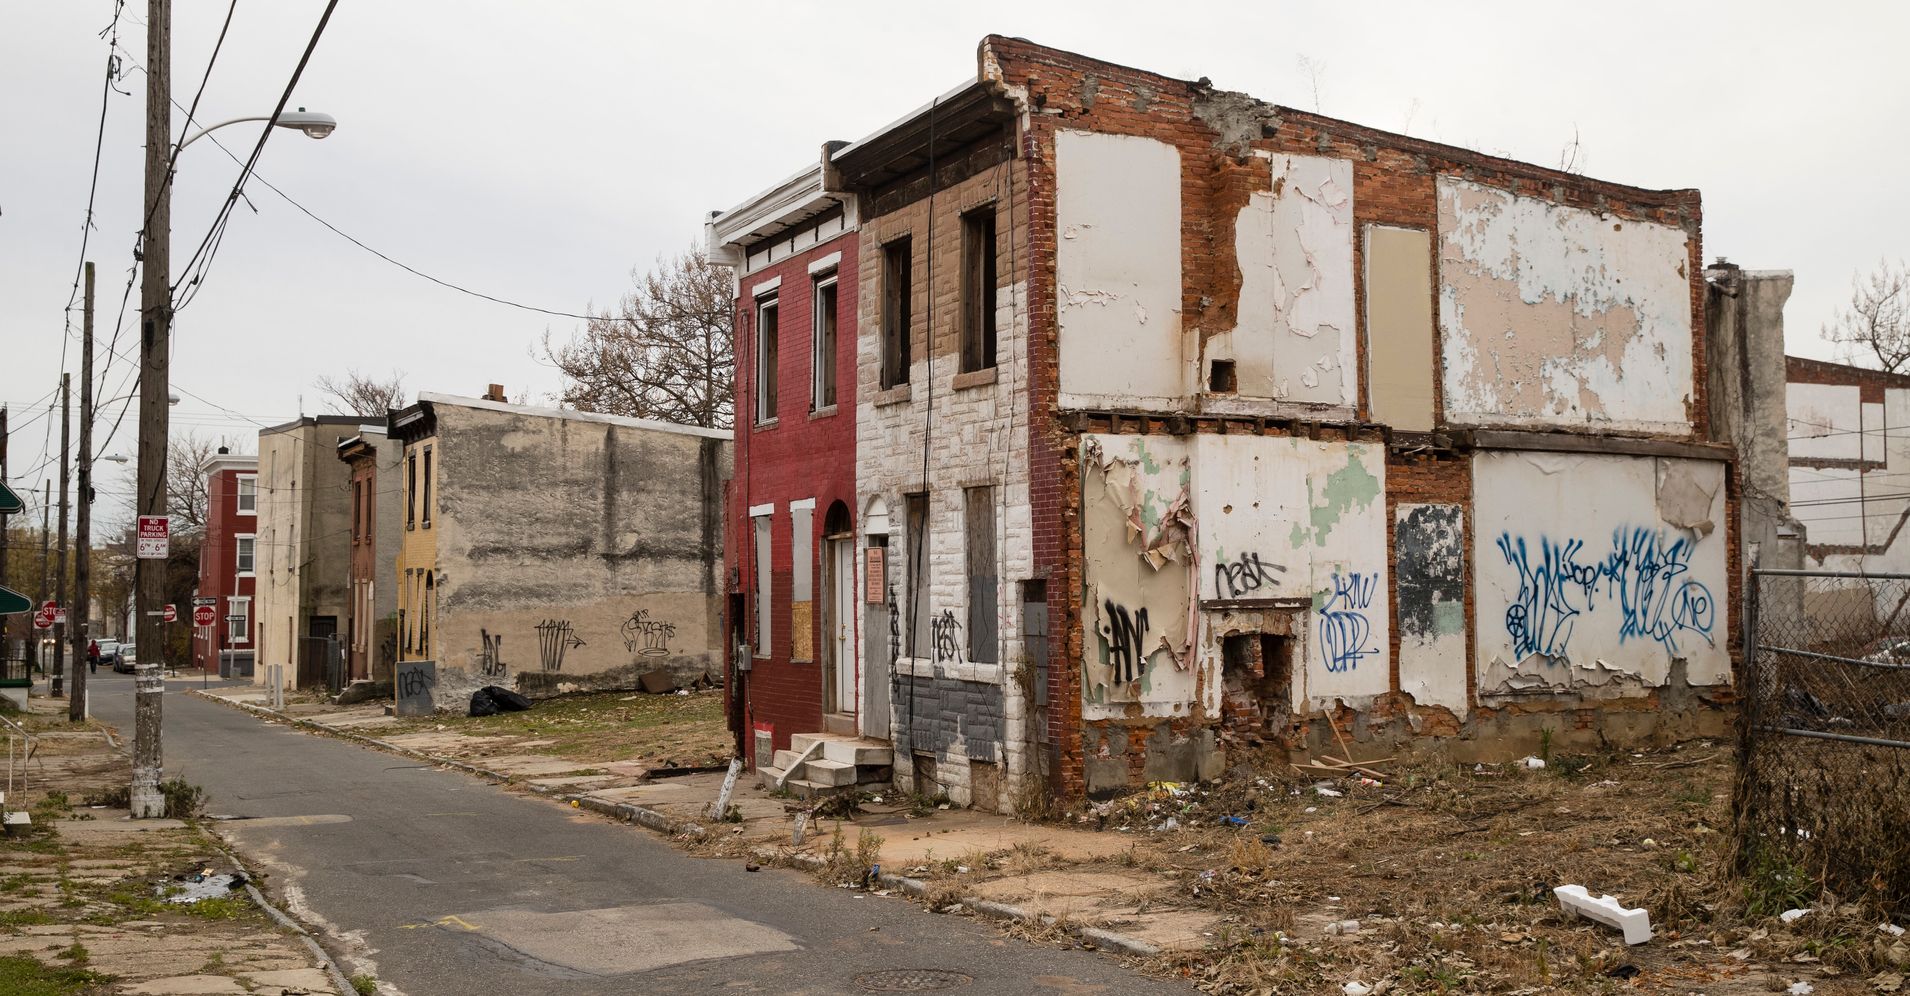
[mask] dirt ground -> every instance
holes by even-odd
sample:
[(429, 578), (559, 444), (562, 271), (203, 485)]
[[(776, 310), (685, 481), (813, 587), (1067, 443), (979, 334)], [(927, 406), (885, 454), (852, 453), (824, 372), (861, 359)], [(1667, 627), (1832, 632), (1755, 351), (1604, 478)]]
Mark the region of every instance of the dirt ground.
[(531, 745), (540, 753), (578, 761), (601, 762), (640, 760), (664, 767), (704, 767), (727, 763), (734, 746), (726, 726), (721, 689), (657, 695), (638, 692), (592, 693), (538, 701), (530, 710), (477, 718), (447, 714), (428, 718), (402, 720), (359, 731), (382, 738), (438, 730), (473, 737), (497, 737), (497, 749), (515, 751)]
[[(839, 878), (878, 853), (895, 870), (930, 882), (929, 906), (953, 910), (956, 896), (982, 897), (1118, 931), (1131, 924), (1155, 941), (1179, 928), (1183, 943), (1141, 968), (1184, 977), (1213, 993), (1780, 993), (1899, 992), (1910, 954), (1902, 935), (1855, 907), (1826, 906), (1808, 878), (1789, 869), (1765, 869), (1748, 881), (1728, 875), (1732, 758), (1728, 744), (1698, 743), (1667, 751), (1545, 758), (1546, 766), (1454, 764), (1432, 756), (1373, 764), (1384, 780), (1299, 774), (1282, 757), (1255, 758), (1212, 785), (1163, 785), (1059, 818), (1052, 831), (1092, 830), (1115, 846), (1084, 846), (1072, 832), (1063, 853), (1022, 832), (1015, 846), (991, 851), (957, 843), (922, 856), (942, 813), (917, 801), (914, 817), (901, 826), (893, 798), (846, 824), (840, 845), (818, 836), (825, 878)], [(1629, 948), (1615, 930), (1563, 915), (1552, 889), (1573, 882), (1650, 912), (1655, 939)], [(1777, 914), (1815, 903), (1810, 913), (1790, 924)], [(1036, 931), (1059, 943), (1080, 943), (1058, 929)]]

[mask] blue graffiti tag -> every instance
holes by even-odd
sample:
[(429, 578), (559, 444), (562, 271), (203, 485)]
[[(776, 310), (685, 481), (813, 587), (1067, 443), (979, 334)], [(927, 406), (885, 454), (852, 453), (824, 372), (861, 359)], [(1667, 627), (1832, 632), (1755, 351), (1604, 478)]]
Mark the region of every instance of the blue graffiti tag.
[(1366, 614), (1378, 585), (1377, 575), (1354, 572), (1343, 576), (1335, 572), (1330, 590), (1322, 595), (1318, 609), (1321, 652), (1327, 669), (1334, 674), (1354, 670), (1363, 657), (1378, 655), (1379, 651), (1368, 646), (1371, 626)]
[(1717, 606), (1707, 585), (1689, 575), (1694, 542), (1686, 537), (1671, 538), (1662, 530), (1622, 526), (1614, 531), (1610, 548), (1601, 557), (1587, 558), (1583, 540), (1538, 538), (1536, 551), (1522, 538), (1503, 533), (1496, 543), (1507, 564), (1520, 574), (1519, 592), (1506, 612), (1505, 625), (1515, 656), (1566, 656), (1578, 617), (1608, 603), (1617, 611), (1620, 643), (1636, 637), (1652, 640), (1669, 653), (1678, 654), (1681, 634), (1695, 634), (1711, 646)]

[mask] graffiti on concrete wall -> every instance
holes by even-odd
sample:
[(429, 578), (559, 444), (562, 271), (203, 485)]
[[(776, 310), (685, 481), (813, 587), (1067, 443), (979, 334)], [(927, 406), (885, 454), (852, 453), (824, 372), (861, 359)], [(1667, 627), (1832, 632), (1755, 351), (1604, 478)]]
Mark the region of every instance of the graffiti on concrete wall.
[(1465, 656), (1465, 602), (1464, 508), (1455, 504), (1403, 504), (1398, 505), (1395, 533), (1395, 570), (1399, 633), (1399, 687), (1418, 704), (1444, 706), (1463, 716), (1468, 708)]
[(1322, 657), (1328, 672), (1335, 673), (1354, 671), (1364, 658), (1377, 656), (1381, 650), (1372, 644), (1373, 627), (1368, 616), (1379, 581), (1378, 574), (1351, 572), (1343, 575), (1336, 572), (1332, 575), (1330, 586), (1317, 600), (1318, 630)]
[(479, 669), (481, 674), (488, 678), (504, 677), (509, 669), (501, 657), (501, 634), (490, 634), (488, 630), (480, 629), (482, 647), (479, 657)]
[(1101, 630), (1108, 643), (1108, 658), (1114, 684), (1132, 683), (1141, 676), (1145, 666), (1146, 653), (1143, 647), (1149, 625), (1147, 608), (1132, 610), (1111, 600), (1105, 600), (1105, 621)]
[(645, 656), (656, 657), (665, 656), (669, 653), (668, 642), (675, 634), (675, 626), (670, 623), (650, 618), (648, 609), (638, 608), (621, 626), (622, 639), (628, 651)]
[(1618, 616), (1619, 643), (1635, 639), (1649, 640), (1676, 656), (1683, 641), (1699, 640), (1712, 646), (1716, 607), (1710, 587), (1690, 574), (1694, 542), (1685, 536), (1670, 537), (1661, 529), (1620, 527), (1602, 549), (1590, 549), (1582, 539), (1539, 536), (1535, 541), (1503, 532), (1497, 540), (1498, 550), (1519, 578), (1518, 594), (1505, 613), (1505, 630), (1516, 656), (1568, 657), (1574, 629), (1581, 615), (1603, 609)]
[(576, 636), (571, 623), (567, 620), (546, 619), (535, 626), (539, 644), (541, 668), (546, 672), (560, 671), (566, 654), (571, 648), (584, 646), (585, 642)]
[(1258, 553), (1244, 553), (1235, 558), (1223, 558), (1216, 562), (1214, 570), (1216, 592), (1222, 599), (1261, 597), (1262, 588), (1269, 588), (1278, 582), (1274, 572), (1285, 573), (1284, 565), (1264, 563)]
[(931, 631), (934, 659), (937, 663), (946, 662), (961, 662), (962, 656), (961, 624), (950, 609), (944, 609), (940, 616), (931, 620)]

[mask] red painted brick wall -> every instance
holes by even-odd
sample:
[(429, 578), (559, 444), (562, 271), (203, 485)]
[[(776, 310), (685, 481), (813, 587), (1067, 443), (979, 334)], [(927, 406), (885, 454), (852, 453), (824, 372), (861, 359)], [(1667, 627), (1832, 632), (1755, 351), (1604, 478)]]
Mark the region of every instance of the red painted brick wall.
[[(736, 378), (735, 475), (728, 492), (725, 555), (729, 590), (746, 595), (741, 619), (725, 615), (727, 645), (738, 642), (734, 627), (753, 628), (756, 575), (754, 528), (748, 508), (771, 503), (772, 638), (767, 657), (755, 657), (748, 677), (742, 718), (746, 732), (761, 724), (773, 725), (776, 749), (788, 749), (790, 735), (822, 730), (823, 674), (821, 632), (811, 632), (816, 661), (791, 661), (791, 613), (793, 542), (805, 542), (811, 547), (813, 630), (819, 626), (823, 607), (820, 539), (830, 505), (840, 500), (855, 523), (859, 518), (855, 489), (857, 233), (849, 232), (740, 278), (740, 295), (735, 305)], [(838, 251), (843, 261), (837, 270), (836, 401), (833, 412), (810, 412), (813, 292), (809, 264)], [(757, 425), (756, 304), (750, 288), (778, 277), (778, 405), (774, 425)], [(811, 536), (791, 537), (790, 502), (815, 498)], [(770, 758), (754, 758), (754, 733), (744, 737), (753, 764), (769, 764)]]

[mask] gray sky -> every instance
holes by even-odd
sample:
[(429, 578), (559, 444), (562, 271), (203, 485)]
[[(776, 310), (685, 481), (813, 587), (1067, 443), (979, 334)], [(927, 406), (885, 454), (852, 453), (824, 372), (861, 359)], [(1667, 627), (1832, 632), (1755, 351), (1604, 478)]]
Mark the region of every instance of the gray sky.
[[(701, 220), (810, 163), (824, 139), (856, 139), (973, 74), (978, 39), (999, 32), (1380, 127), (1556, 167), (1576, 132), (1584, 173), (1637, 186), (1703, 189), (1706, 256), (1798, 272), (1787, 316), (1792, 352), (1830, 357), (1817, 328), (1847, 296), (1852, 274), (1901, 253), (1910, 211), (1898, 174), (1910, 155), (1910, 92), (1901, 55), (1910, 8), (1899, 4), (1603, 4), (1198, 4), (1177, 22), (1159, 4), (972, 3), (917, 9), (897, 4), (697, 4), (342, 0), (291, 103), (336, 115), (338, 132), (320, 143), (283, 129), (269, 142), (257, 172), (342, 230), (416, 268), (493, 295), (564, 312), (611, 303), (629, 287), (628, 271), (701, 238)], [(558, 378), (530, 352), (546, 329), (563, 339), (581, 323), (479, 301), (409, 275), (320, 227), (263, 186), (250, 186), (202, 292), (175, 323), (175, 430), (232, 436), (251, 452), (258, 425), (323, 410), (313, 379), (355, 366), (371, 374), (404, 371), (406, 389), (474, 394), (499, 381), (513, 398), (554, 394)], [(0, 394), (18, 427), (58, 382), (65, 303), (76, 274), (112, 0), (42, 0), (6, 5), (0, 21), (0, 333)], [(270, 112), (323, 6), (322, 0), (241, 1), (201, 105), (202, 122)], [(109, 100), (93, 237), (99, 334), (111, 335), (140, 218), (144, 77), (132, 70)], [(208, 141), (182, 155), (173, 208), (175, 273), (203, 236), (239, 168)], [(215, 0), (175, 0), (174, 97), (189, 103), (227, 7)], [(15, 432), (10, 456), (15, 490), (38, 492), (48, 419)], [(118, 26), (121, 45), (143, 64), (145, 2), (131, 0)], [(114, 518), (132, 468), (99, 465), (100, 512)], [(243, 157), (258, 126), (236, 125), (217, 135)], [(106, 395), (128, 392), (127, 363), (113, 359)], [(103, 452), (131, 453), (131, 419)]]

